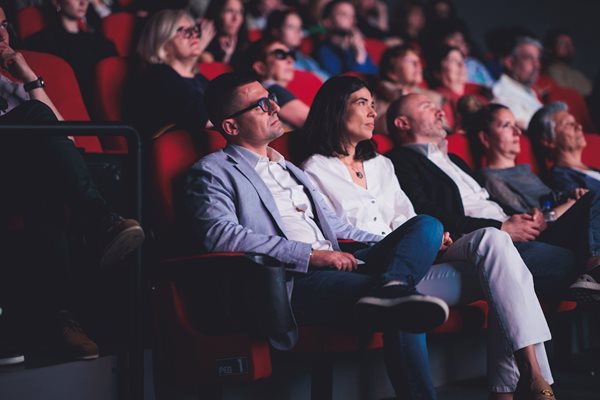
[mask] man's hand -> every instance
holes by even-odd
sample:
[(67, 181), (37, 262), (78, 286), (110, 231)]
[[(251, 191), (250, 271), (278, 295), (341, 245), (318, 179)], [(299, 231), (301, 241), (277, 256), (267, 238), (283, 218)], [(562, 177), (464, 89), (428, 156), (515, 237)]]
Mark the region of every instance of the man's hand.
[(588, 192), (589, 192), (589, 189), (585, 188), (576, 188), (573, 193), (575, 200), (579, 200), (582, 197)]
[(451, 237), (449, 232), (444, 232), (441, 245), (439, 251), (443, 251), (445, 250), (453, 244), (453, 241)]
[(511, 238), (514, 242), (534, 241), (540, 232), (538, 221), (534, 221), (534, 217), (529, 214), (516, 214), (502, 224), (501, 229), (509, 234)]
[(37, 77), (26, 61), (21, 53), (15, 51), (3, 41), (0, 45), (0, 66), (12, 74), (16, 78), (24, 82), (30, 82), (38, 78)]
[(544, 214), (538, 208), (534, 208), (530, 213), (533, 219), (533, 221), (536, 225), (539, 231), (542, 232), (547, 228), (547, 224), (545, 220)]
[(339, 251), (319, 250), (315, 250), (314, 249), (309, 261), (310, 266), (319, 268), (328, 267), (334, 267), (338, 270), (343, 271), (352, 271), (357, 269), (358, 265), (357, 261), (352, 254)]

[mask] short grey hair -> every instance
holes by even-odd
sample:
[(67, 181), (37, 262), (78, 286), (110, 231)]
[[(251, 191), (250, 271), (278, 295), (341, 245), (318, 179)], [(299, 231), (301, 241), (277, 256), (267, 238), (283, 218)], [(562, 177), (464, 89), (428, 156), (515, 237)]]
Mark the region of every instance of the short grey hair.
[(533, 45), (538, 48), (541, 52), (543, 51), (543, 47), (542, 43), (538, 40), (529, 36), (522, 36), (517, 38), (512, 49), (511, 53), (510, 53), (512, 57), (516, 57), (518, 54), (518, 49), (523, 45)]
[(537, 142), (544, 140), (549, 142), (553, 142), (555, 138), (555, 123), (553, 119), (555, 114), (561, 111), (568, 111), (568, 107), (565, 102), (557, 101), (558, 102), (553, 102), (543, 107), (535, 113), (530, 122), (528, 127), (527, 134)]
[(137, 48), (137, 52), (144, 61), (148, 63), (155, 64), (166, 63), (164, 45), (176, 35), (179, 27), (179, 20), (183, 17), (188, 18), (191, 23), (195, 23), (194, 18), (189, 14), (187, 10), (181, 10), (165, 9), (152, 16), (143, 29)]

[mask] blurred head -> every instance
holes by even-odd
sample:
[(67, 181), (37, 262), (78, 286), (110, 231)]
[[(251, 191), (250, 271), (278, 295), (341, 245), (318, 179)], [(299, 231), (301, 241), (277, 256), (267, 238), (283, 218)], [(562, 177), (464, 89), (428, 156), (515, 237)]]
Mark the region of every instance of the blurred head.
[(450, 87), (452, 85), (465, 85), (467, 81), (467, 73), (462, 52), (456, 47), (444, 45), (439, 48), (435, 53), (429, 65), (431, 68), (436, 79), (444, 86)]
[(86, 12), (89, 5), (89, 0), (52, 0), (54, 6), (58, 14), (63, 18), (71, 20), (79, 20), (85, 17)]
[(349, 31), (353, 29), (356, 22), (354, 4), (349, 0), (332, 0), (331, 2), (327, 3), (323, 9), (323, 24), (329, 31)]
[(144, 61), (152, 64), (163, 63), (170, 64), (173, 60), (196, 59), (201, 55), (201, 51), (198, 38), (199, 32), (194, 20), (185, 10), (162, 10), (152, 16), (146, 24), (139, 40), (137, 49), (138, 53)]
[(397, 19), (399, 26), (400, 34), (417, 34), (425, 27), (426, 19), (423, 5), (417, 1), (408, 1), (402, 3), (398, 6)]
[(396, 141), (402, 144), (417, 143), (426, 143), (439, 144), (446, 136), (446, 132), (444, 128), (444, 112), (433, 103), (429, 97), (423, 94), (408, 94), (401, 97), (391, 103), (388, 109), (386, 117), (388, 131)]
[(504, 66), (511, 77), (522, 84), (531, 87), (539, 77), (542, 46), (540, 42), (530, 37), (520, 37), (517, 41), (510, 55), (504, 58)]
[(245, 51), (249, 68), (257, 77), (260, 81), (273, 80), (285, 87), (294, 77), (294, 65), (295, 55), (288, 47), (278, 40), (274, 39), (268, 39), (255, 42)]
[(1, 6), (0, 9), (0, 41), (1, 43), (5, 43), (6, 45), (10, 45), (10, 26), (3, 8)]
[(278, 117), (279, 106), (270, 98), (266, 89), (256, 80), (234, 72), (221, 75), (210, 82), (205, 95), (209, 118), (229, 142), (249, 148), (255, 148), (264, 146), (283, 134), (283, 127)]
[(419, 55), (415, 49), (406, 45), (392, 47), (386, 50), (382, 56), (380, 63), (380, 73), (382, 78), (406, 86), (417, 86), (422, 82), (423, 78), (422, 64)]
[(545, 50), (547, 51), (551, 60), (557, 60), (569, 63), (572, 61), (575, 55), (575, 47), (574, 47), (571, 33), (565, 29), (555, 29), (548, 32), (544, 41)]
[(241, 0), (212, 0), (207, 9), (205, 17), (214, 21), (217, 29), (217, 35), (224, 36), (231, 36), (231, 37), (239, 35), (244, 21), (244, 7)]
[(321, 154), (327, 156), (335, 156), (348, 155), (347, 148), (352, 143), (357, 144), (355, 155), (355, 159), (366, 160), (375, 157), (375, 147), (371, 140), (376, 116), (372, 92), (365, 82), (358, 78), (350, 76), (335, 76), (325, 82), (318, 92), (314, 100), (303, 129), (309, 145), (310, 154)]
[(303, 38), (302, 21), (297, 12), (290, 9), (284, 11), (280, 10), (276, 10), (269, 15), (265, 31), (268, 36), (278, 39), (285, 45), (291, 49), (295, 49), (299, 47)]
[(582, 127), (569, 112), (566, 104), (561, 102), (554, 102), (543, 107), (534, 114), (528, 128), (528, 133), (537, 144), (542, 146), (549, 154), (555, 156), (561, 153), (568, 152), (576, 152), (584, 149), (587, 144), (585, 138)]

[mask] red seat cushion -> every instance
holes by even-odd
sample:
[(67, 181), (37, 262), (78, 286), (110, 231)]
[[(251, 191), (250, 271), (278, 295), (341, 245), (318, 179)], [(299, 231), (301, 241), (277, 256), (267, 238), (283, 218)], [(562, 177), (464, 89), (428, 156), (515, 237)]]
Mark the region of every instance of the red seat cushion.
[(294, 73), (294, 79), (288, 83), (287, 88), (291, 93), (308, 106), (312, 105), (315, 96), (322, 84), (321, 80), (315, 75), (309, 71), (295, 70)]

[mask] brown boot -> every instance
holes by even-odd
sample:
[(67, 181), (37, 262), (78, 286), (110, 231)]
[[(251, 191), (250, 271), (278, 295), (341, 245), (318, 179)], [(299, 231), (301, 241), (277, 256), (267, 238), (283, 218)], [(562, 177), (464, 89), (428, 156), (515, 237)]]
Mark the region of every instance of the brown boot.
[(119, 262), (127, 255), (137, 249), (143, 242), (145, 237), (143, 229), (137, 221), (133, 219), (124, 219), (116, 215), (106, 227), (101, 239), (102, 247), (102, 251), (100, 261), (100, 266), (103, 267), (113, 266)]
[(58, 315), (58, 331), (55, 337), (57, 349), (61, 354), (69, 358), (79, 360), (89, 360), (99, 358), (98, 346), (86, 334), (81, 327), (78, 322), (74, 320), (69, 312), (65, 311), (61, 311)]

